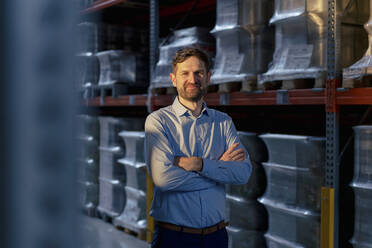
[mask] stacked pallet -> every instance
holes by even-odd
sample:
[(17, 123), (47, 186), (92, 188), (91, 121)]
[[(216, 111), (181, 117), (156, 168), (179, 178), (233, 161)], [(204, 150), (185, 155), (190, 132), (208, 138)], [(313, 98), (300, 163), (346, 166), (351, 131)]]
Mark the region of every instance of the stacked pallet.
[[(327, 65), (327, 46), (328, 2), (323, 0), (275, 0), (275, 12), (269, 23), (275, 25), (275, 50), (272, 63), (268, 71), (259, 76), (259, 87), (265, 89), (275, 89), (280, 88), (284, 89), (305, 88), (324, 88), (325, 84)], [(348, 67), (362, 56), (367, 44), (367, 38), (362, 25), (368, 20), (369, 10), (369, 0), (354, 1), (344, 0), (336, 0), (336, 17), (341, 19), (340, 36), (335, 37), (337, 44), (341, 44), (341, 52), (339, 60), (341, 68)]]
[(285, 135), (277, 134), (265, 134), (260, 136), (263, 140), (268, 148), (269, 158), (268, 162), (263, 163), (266, 172), (267, 180), (267, 188), (264, 195), (258, 200), (266, 206), (269, 214), (269, 228), (265, 235), (268, 248), (320, 247), (320, 220), (321, 188), (324, 176), (325, 154), (325, 138), (306, 136)]
[(78, 87), (82, 90), (85, 98), (90, 98), (100, 96), (103, 98), (107, 95), (115, 97), (122, 95), (131, 94), (143, 93), (147, 92), (149, 71), (148, 68), (148, 34), (146, 29), (141, 29), (132, 27), (102, 23), (99, 24), (90, 22), (79, 23), (79, 50), (77, 62), (78, 71), (77, 80)]
[(96, 209), (98, 204), (99, 194), (99, 183), (98, 179), (99, 169), (99, 152), (98, 148), (99, 144), (99, 123), (97, 117), (86, 115), (79, 115), (77, 120), (78, 124), (78, 169), (79, 200), (84, 212), (89, 216), (96, 216)]
[(227, 228), (229, 236), (229, 248), (257, 247), (264, 248), (266, 247), (264, 234), (267, 229), (267, 213), (265, 207), (256, 200), (264, 193), (266, 185), (266, 179), (264, 170), (260, 162), (267, 160), (267, 151), (264, 144), (255, 133), (242, 132), (238, 132), (240, 140), (245, 147), (249, 154), (252, 166), (252, 173), (247, 184), (243, 185), (227, 185), (227, 214), (230, 224)]
[(169, 76), (172, 71), (172, 59), (176, 51), (184, 47), (196, 47), (201, 49), (208, 53), (212, 57), (214, 56), (215, 46), (215, 42), (213, 38), (214, 37), (209, 34), (209, 30), (207, 28), (199, 27), (189, 27), (191, 28), (180, 29), (175, 31), (173, 36), (169, 39), (168, 43), (161, 44), (159, 50), (159, 60), (156, 65), (154, 75), (151, 81), (151, 87), (155, 92), (160, 94), (169, 93), (175, 93), (175, 91), (166, 92), (167, 88), (169, 90), (173, 88), (173, 86)]
[(145, 239), (146, 229), (146, 166), (144, 158), (144, 140), (145, 136), (144, 132), (128, 131), (123, 131), (118, 134), (124, 140), (126, 151), (124, 157), (118, 160), (125, 170), (126, 178), (125, 190), (126, 194), (126, 203), (123, 212), (113, 220), (113, 225), (127, 229), (133, 232), (141, 239)]
[(274, 43), (274, 29), (268, 26), (269, 17), (273, 14), (273, 0), (263, 0), (259, 1), (253, 0), (217, 0), (217, 17), (215, 28), (210, 32), (216, 37), (216, 56), (214, 68), (214, 72), (211, 79), (212, 84), (219, 84), (219, 92), (224, 92), (233, 91), (235, 87), (238, 89), (240, 83), (243, 91), (251, 91), (257, 89), (257, 75), (266, 71), (268, 64), (272, 58)]
[(125, 155), (125, 146), (119, 134), (122, 130), (139, 130), (143, 129), (143, 123), (142, 119), (109, 117), (99, 116), (100, 128), (100, 144), (99, 148), (100, 152), (99, 191), (100, 196), (98, 210), (100, 217), (106, 221), (111, 222), (113, 218), (119, 216), (125, 208), (126, 198), (125, 186), (126, 182), (126, 175), (125, 168), (117, 161)]
[(368, 21), (364, 26), (364, 27), (368, 33), (369, 46), (363, 57), (355, 63), (348, 68), (343, 69), (343, 81), (342, 85), (344, 88), (365, 87), (372, 86), (371, 80), (372, 72), (372, 1), (370, 0), (370, 16)]
[(354, 126), (355, 137), (354, 150), (355, 150), (354, 159), (354, 177), (351, 186), (353, 189), (355, 196), (355, 215), (354, 234), (351, 242), (354, 248), (372, 248), (372, 218), (370, 217), (372, 209), (372, 155), (371, 151), (372, 143), (372, 126)]

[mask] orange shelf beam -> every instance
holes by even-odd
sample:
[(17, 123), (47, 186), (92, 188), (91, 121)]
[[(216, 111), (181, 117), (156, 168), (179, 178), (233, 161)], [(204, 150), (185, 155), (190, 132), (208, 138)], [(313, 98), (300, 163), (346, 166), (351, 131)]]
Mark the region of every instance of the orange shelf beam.
[(341, 91), (341, 89), (338, 89), (336, 93), (336, 104), (341, 105), (372, 105), (372, 88), (353, 88), (349, 89), (345, 89)]

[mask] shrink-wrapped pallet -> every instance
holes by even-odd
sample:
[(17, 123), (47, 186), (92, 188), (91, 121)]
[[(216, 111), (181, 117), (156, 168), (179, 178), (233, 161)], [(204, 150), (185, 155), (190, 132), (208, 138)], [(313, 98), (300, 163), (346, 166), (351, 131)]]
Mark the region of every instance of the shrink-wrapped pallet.
[(99, 67), (99, 61), (97, 57), (93, 54), (91, 53), (81, 53), (76, 56), (76, 71), (77, 73), (76, 78), (76, 82), (78, 90), (84, 90), (93, 85), (97, 85), (98, 83), (100, 70)]
[(126, 198), (125, 185), (118, 180), (112, 180), (99, 177), (99, 182), (100, 183), (99, 190), (99, 204), (98, 208), (97, 208), (102, 219), (106, 220), (120, 215), (124, 208), (126, 202)]
[(263, 163), (267, 178), (267, 187), (265, 193), (259, 200), (268, 209), (269, 229), (265, 235), (268, 248), (287, 247), (320, 247), (320, 219), (321, 187), (324, 179), (325, 155), (325, 138), (321, 137), (275, 134), (264, 134), (260, 136), (267, 146), (269, 157), (268, 162)]
[(86, 115), (77, 115), (77, 139), (78, 149), (77, 156), (79, 195), (80, 204), (85, 212), (90, 216), (95, 216), (98, 203), (99, 193), (99, 182), (98, 178), (99, 174), (99, 123), (97, 117)]
[(353, 128), (355, 133), (354, 152), (354, 176), (351, 184), (355, 197), (355, 204), (354, 202), (355, 209), (354, 232), (351, 242), (355, 248), (368, 248), (372, 247), (372, 220), (371, 216), (372, 206), (372, 156), (371, 152), (372, 142), (372, 126), (356, 126)]
[(191, 28), (180, 29), (175, 31), (173, 36), (170, 39), (168, 44), (160, 45), (159, 52), (159, 59), (156, 65), (155, 69), (154, 76), (151, 80), (151, 88), (171, 87), (172, 85), (171, 81), (169, 76), (172, 71), (172, 59), (176, 51), (184, 47), (196, 47), (201, 49), (208, 53), (210, 57), (214, 57), (215, 45), (214, 37), (209, 34), (209, 29), (202, 27), (189, 27)]
[[(364, 77), (367, 77), (368, 75), (372, 75), (372, 1), (370, 1), (370, 9), (369, 18), (368, 22), (363, 25), (368, 34), (368, 48), (365, 53), (363, 57), (355, 63), (349, 67), (343, 69), (343, 87), (346, 88), (351, 87), (370, 86), (368, 82), (363, 82)], [(357, 81), (360, 81), (358, 86)]]
[[(266, 82), (271, 82), (283, 80), (302, 79), (316, 79), (314, 87), (324, 87), (327, 67), (327, 36), (328, 14), (328, 2), (321, 0), (275, 0), (275, 11), (269, 23), (275, 26), (275, 50), (271, 64), (267, 72), (259, 76), (259, 84), (263, 85)], [(364, 0), (351, 2), (348, 0), (337, 0), (336, 16), (340, 21), (340, 35), (336, 37), (336, 42), (341, 45), (341, 53), (339, 58), (336, 58), (340, 63), (341, 68), (348, 67), (362, 56), (366, 48), (367, 42), (367, 36), (364, 31), (362, 25), (368, 20), (369, 12), (369, 0)]]
[(146, 62), (146, 58), (131, 52), (127, 52), (122, 50), (109, 50), (96, 53), (97, 58), (98, 57), (100, 65), (100, 75), (98, 85), (112, 85), (118, 83), (124, 83), (128, 85), (133, 86), (141, 87), (146, 85), (148, 80), (148, 66)]
[(118, 159), (122, 157), (124, 154), (124, 150), (122, 147), (118, 146), (113, 146), (115, 147), (100, 147), (100, 174), (99, 172), (100, 177), (107, 179), (113, 179), (118, 180), (122, 183), (125, 184), (126, 176), (125, 168), (119, 163), (118, 164)]
[(245, 147), (250, 157), (252, 168), (251, 176), (246, 184), (242, 185), (226, 185), (227, 200), (226, 209), (226, 215), (229, 220), (230, 224), (227, 230), (230, 238), (229, 243), (229, 248), (252, 247), (259, 247), (266, 248), (264, 234), (267, 228), (267, 212), (264, 206), (256, 200), (260, 196), (264, 193), (266, 185), (266, 180), (264, 168), (262, 166), (258, 161), (265, 161), (267, 158), (267, 150), (262, 140), (258, 137), (256, 133), (244, 132), (239, 131), (238, 135), (241, 142)]
[(124, 141), (126, 149), (125, 156), (117, 161), (125, 168), (126, 174), (126, 184), (125, 189), (127, 198), (125, 207), (122, 213), (114, 221), (114, 225), (123, 227), (142, 234), (146, 228), (146, 165), (144, 161), (144, 143), (145, 133), (137, 131), (123, 131), (118, 134)]
[(278, 248), (277, 247), (283, 248), (288, 247), (288, 248), (299, 247), (320, 247), (320, 214), (317, 212), (313, 212), (308, 210), (286, 205), (281, 203), (264, 198), (260, 200), (266, 207), (268, 211), (269, 217), (268, 231), (265, 235), (268, 247)]
[(269, 19), (273, 12), (273, 0), (264, 0), (260, 1), (254, 0), (217, 0), (217, 19), (215, 27), (211, 32), (216, 37), (216, 56), (211, 81), (216, 84), (220, 83), (240, 81), (243, 82), (250, 80), (256, 81), (257, 74), (265, 72), (267, 69), (268, 63), (272, 60), (272, 56), (274, 44), (274, 29), (268, 26)]

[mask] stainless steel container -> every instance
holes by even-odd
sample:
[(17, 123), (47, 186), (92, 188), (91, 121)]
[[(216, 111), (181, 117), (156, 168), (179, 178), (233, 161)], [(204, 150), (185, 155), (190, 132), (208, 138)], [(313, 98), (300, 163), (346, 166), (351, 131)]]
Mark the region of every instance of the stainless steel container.
[(351, 242), (354, 247), (362, 247), (366, 246), (367, 247), (371, 246), (372, 242), (372, 220), (371, 216), (372, 206), (372, 183), (366, 184), (359, 184), (354, 182), (351, 185), (355, 194), (355, 214), (354, 229), (354, 233)]
[(343, 69), (343, 87), (345, 88), (354, 86), (354, 84), (353, 80), (357, 79), (358, 80), (362, 80), (364, 76), (372, 74), (372, 56), (371, 58), (372, 52), (372, 1), (370, 1), (370, 14), (368, 22), (364, 24), (364, 27), (368, 34), (368, 43), (369, 45), (363, 57), (355, 63), (349, 67)]
[(215, 27), (211, 32), (216, 38), (216, 58), (211, 81), (216, 84), (221, 83), (238, 81), (255, 80), (258, 73), (266, 71), (268, 63), (271, 62), (274, 44), (274, 29), (268, 26), (269, 19), (273, 12), (273, 0), (267, 0), (262, 1), (254, 0), (236, 0), (232, 1), (226, 0), (217, 0), (217, 19)]
[(172, 83), (169, 76), (172, 71), (172, 59), (176, 51), (184, 47), (196, 47), (201, 49), (208, 53), (212, 60), (214, 56), (215, 50), (215, 41), (213, 37), (209, 33), (209, 29), (202, 27), (193, 27), (189, 28), (181, 29), (175, 31), (173, 36), (170, 39), (168, 44), (160, 45), (159, 50), (159, 59), (156, 65), (155, 69), (154, 76), (151, 80), (151, 87), (154, 88), (167, 87), (171, 87)]
[(276, 134), (263, 134), (258, 137), (262, 138), (267, 147), (269, 155), (269, 163), (277, 164), (296, 167), (303, 168), (317, 168), (322, 167), (325, 160), (325, 138), (321, 137), (305, 136), (296, 135)]
[(98, 85), (109, 85), (117, 83), (125, 83), (132, 86), (143, 86), (147, 84), (148, 76), (148, 66), (146, 62), (145, 57), (137, 55), (131, 52), (127, 52), (122, 50), (109, 50), (96, 53), (100, 63), (100, 75)]
[(325, 152), (325, 138), (321, 137), (291, 135), (275, 134), (264, 134), (259, 136), (263, 139), (268, 149), (269, 157), (269, 161), (263, 163), (266, 172), (267, 180), (267, 186), (264, 195), (258, 200), (265, 205), (269, 213), (269, 227), (268, 231), (265, 235), (268, 247), (274, 248), (279, 247), (319, 247), (320, 243), (320, 222), (321, 188), (324, 178)]
[(229, 226), (226, 227), (228, 233), (229, 239), (229, 241), (228, 248), (236, 248), (253, 247), (266, 248), (266, 241), (263, 232), (248, 230), (238, 228)]
[(300, 209), (263, 198), (259, 201), (263, 203), (268, 211), (269, 219), (269, 229), (265, 235), (267, 244), (267, 247), (271, 248), (282, 247), (320, 247), (320, 214), (311, 211)]
[(356, 126), (353, 127), (355, 135), (354, 138), (354, 175), (353, 180), (350, 186), (352, 187), (355, 197), (355, 210), (354, 233), (351, 242), (354, 247), (369, 247), (372, 243), (372, 220), (371, 216), (372, 206), (372, 156), (371, 152), (372, 142), (372, 126)]
[[(283, 80), (309, 78), (325, 78), (325, 74), (327, 67), (327, 38), (328, 2), (321, 0), (275, 0), (275, 12), (269, 23), (275, 25), (275, 51), (271, 65), (267, 72), (259, 76), (259, 84), (279, 80)], [(367, 45), (367, 37), (362, 27), (363, 24), (367, 21), (369, 13), (369, 4), (368, 0), (355, 1), (347, 8), (348, 0), (338, 0), (337, 5), (337, 14), (341, 21), (340, 38), (336, 37), (341, 44), (341, 49), (340, 64), (341, 68), (347, 67), (359, 59), (363, 54)], [(321, 87), (325, 85), (316, 85)]]
[(108, 217), (112, 218), (120, 215), (125, 207), (126, 199), (125, 185), (118, 180), (112, 180), (99, 177), (99, 204), (97, 209), (101, 217), (105, 219)]

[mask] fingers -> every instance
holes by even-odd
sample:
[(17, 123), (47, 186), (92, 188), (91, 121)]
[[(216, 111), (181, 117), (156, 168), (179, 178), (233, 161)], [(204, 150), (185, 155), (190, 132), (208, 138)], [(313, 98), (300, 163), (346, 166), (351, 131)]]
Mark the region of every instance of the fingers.
[(226, 151), (225, 153), (230, 153), (238, 147), (240, 143), (235, 143), (229, 147)]

